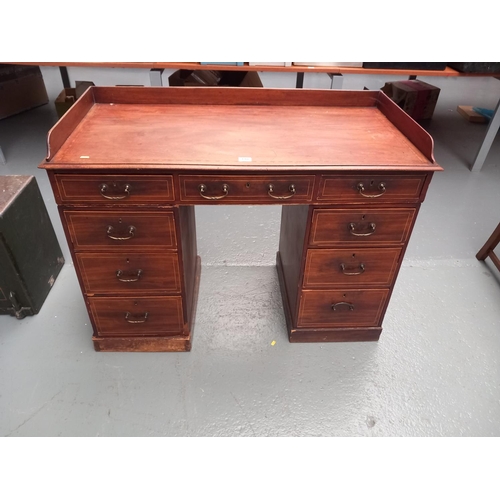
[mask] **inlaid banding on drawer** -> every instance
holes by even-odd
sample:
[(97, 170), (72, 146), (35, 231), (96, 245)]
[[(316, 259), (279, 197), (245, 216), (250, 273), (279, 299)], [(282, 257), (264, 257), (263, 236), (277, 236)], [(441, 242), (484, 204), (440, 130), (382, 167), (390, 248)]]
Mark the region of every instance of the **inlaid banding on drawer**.
[(89, 298), (90, 307), (96, 324), (99, 336), (125, 336), (130, 335), (134, 336), (147, 335), (179, 335), (183, 329), (183, 322), (182, 299), (179, 295), (169, 297), (146, 297), (134, 298), (98, 297)]
[(420, 196), (425, 183), (426, 175), (377, 175), (364, 174), (357, 176), (322, 176), (320, 183), (317, 200), (329, 200), (337, 202), (354, 202), (365, 203), (397, 202), (416, 203), (420, 201)]
[(330, 288), (338, 286), (358, 287), (359, 285), (384, 287), (388, 287), (392, 285), (398, 265), (401, 248), (351, 248), (347, 249), (308, 249), (307, 254), (303, 284), (304, 288)]
[(57, 189), (56, 193), (56, 200), (58, 204), (93, 204), (112, 205), (145, 204), (171, 202), (175, 200), (173, 184), (173, 177), (168, 175), (106, 175), (88, 175), (54, 174)]
[(349, 290), (319, 291), (307, 290), (302, 292), (297, 327), (371, 327), (379, 325), (389, 292), (388, 288), (375, 290)]
[(68, 225), (68, 229), (75, 251), (107, 250), (124, 248), (141, 250), (161, 248), (166, 249), (174, 249), (177, 245), (173, 212), (159, 210), (154, 212), (144, 211), (77, 211), (65, 210), (63, 213)]
[(312, 225), (309, 244), (313, 246), (341, 246), (385, 244), (403, 244), (408, 239), (416, 213), (416, 209), (370, 209), (366, 210), (360, 209), (317, 209), (313, 211)]
[(242, 175), (214, 176), (203, 176), (179, 175), (181, 201), (191, 202), (195, 204), (206, 203), (216, 204), (219, 200), (226, 204), (250, 203), (269, 204), (304, 203), (312, 201), (315, 176), (298, 175), (294, 176), (266, 175), (256, 175), (250, 174), (246, 176)]
[(101, 253), (83, 252), (75, 255), (87, 294), (102, 294), (106, 293), (123, 294), (134, 294), (138, 292), (163, 293), (181, 293), (181, 285), (177, 253), (172, 252), (156, 253)]

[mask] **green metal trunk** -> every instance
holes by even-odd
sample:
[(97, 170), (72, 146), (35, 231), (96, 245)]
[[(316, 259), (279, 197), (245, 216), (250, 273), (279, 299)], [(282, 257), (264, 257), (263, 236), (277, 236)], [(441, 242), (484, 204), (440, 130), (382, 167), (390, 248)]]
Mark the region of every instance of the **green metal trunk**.
[(0, 314), (9, 314), (21, 319), (28, 315), (33, 315), (39, 312), (57, 277), (64, 263), (63, 255), (35, 178), (31, 176), (0, 176)]

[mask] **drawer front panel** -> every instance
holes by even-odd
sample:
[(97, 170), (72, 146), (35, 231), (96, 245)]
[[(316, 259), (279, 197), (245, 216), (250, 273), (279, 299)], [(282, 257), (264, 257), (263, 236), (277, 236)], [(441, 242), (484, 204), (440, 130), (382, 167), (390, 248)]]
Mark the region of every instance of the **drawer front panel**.
[(318, 200), (328, 200), (341, 203), (346, 202), (350, 203), (354, 202), (361, 203), (401, 202), (416, 203), (420, 201), (420, 196), (426, 179), (426, 175), (369, 175), (364, 174), (357, 176), (323, 176), (321, 180), (318, 196)]
[(57, 187), (58, 204), (100, 204), (115, 205), (145, 204), (171, 202), (175, 201), (172, 176), (156, 175), (136, 175), (86, 175), (54, 174)]
[(245, 203), (280, 204), (306, 203), (312, 201), (315, 176), (282, 176), (278, 175), (270, 176), (252, 175), (246, 176), (199, 176), (179, 175), (181, 201), (190, 202), (194, 204), (214, 204), (218, 202), (238, 204)]
[(183, 323), (182, 299), (179, 295), (170, 297), (149, 297), (133, 298), (95, 297), (89, 298), (90, 307), (96, 324), (99, 336), (115, 336), (166, 335), (177, 335), (183, 332)]
[(76, 258), (87, 294), (103, 294), (108, 293), (112, 294), (145, 292), (166, 293), (181, 293), (181, 284), (177, 254), (172, 252), (159, 254), (155, 253), (90, 253), (76, 253)]
[(367, 209), (369, 210), (318, 209), (313, 211), (312, 227), (310, 237), (310, 246), (331, 246), (387, 244), (399, 245), (407, 241), (410, 234), (413, 222), (416, 215), (416, 209)]
[(307, 290), (302, 292), (297, 327), (359, 327), (378, 326), (389, 294), (389, 289), (375, 290), (354, 290), (320, 291)]
[(307, 288), (331, 288), (337, 286), (352, 286), (367, 285), (383, 287), (391, 287), (398, 265), (401, 248), (351, 248), (349, 249), (309, 249), (307, 253), (303, 286)]
[(64, 211), (64, 215), (75, 251), (121, 249), (125, 248), (141, 250), (158, 247), (166, 249), (173, 249), (177, 247), (173, 212), (166, 211), (146, 212), (108, 211)]

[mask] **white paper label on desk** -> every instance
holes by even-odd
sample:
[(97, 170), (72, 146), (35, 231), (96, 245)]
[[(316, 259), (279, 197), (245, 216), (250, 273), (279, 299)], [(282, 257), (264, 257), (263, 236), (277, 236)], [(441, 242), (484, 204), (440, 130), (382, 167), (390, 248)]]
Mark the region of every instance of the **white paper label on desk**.
[(238, 157), (238, 161), (241, 162), (252, 162), (252, 158), (250, 157)]

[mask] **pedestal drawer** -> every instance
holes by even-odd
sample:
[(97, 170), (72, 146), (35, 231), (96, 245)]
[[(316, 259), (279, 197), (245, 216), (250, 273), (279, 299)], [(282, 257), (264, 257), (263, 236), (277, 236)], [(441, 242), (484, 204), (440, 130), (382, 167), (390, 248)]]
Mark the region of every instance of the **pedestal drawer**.
[(154, 212), (148, 211), (76, 211), (65, 210), (63, 212), (75, 251), (108, 250), (114, 248), (146, 249), (153, 247), (168, 249), (174, 249), (177, 245), (173, 212), (159, 210)]
[(86, 205), (90, 204), (127, 205), (134, 204), (136, 205), (154, 203), (171, 202), (175, 199), (173, 187), (173, 176), (160, 175), (90, 175), (56, 174), (54, 177), (57, 188), (55, 192), (58, 204)]
[(338, 249), (308, 249), (307, 254), (303, 284), (304, 288), (330, 288), (340, 286), (358, 287), (360, 285), (387, 287), (391, 286), (397, 269), (401, 248), (360, 248)]
[(158, 335), (162, 336), (169, 335), (179, 335), (183, 329), (183, 322), (182, 299), (179, 295), (170, 297), (141, 297), (127, 298), (105, 297), (92, 297), (88, 299), (99, 336), (125, 336)]
[(98, 253), (76, 253), (76, 259), (85, 288), (85, 294), (134, 294), (138, 292), (151, 293), (181, 293), (181, 283), (177, 253), (172, 252), (156, 253)]
[(389, 294), (389, 289), (377, 289), (375, 290), (350, 290), (320, 291), (306, 290), (302, 292), (298, 318), (297, 327), (371, 327), (378, 326)]
[(403, 209), (316, 209), (313, 213), (309, 244), (314, 246), (374, 245), (372, 244), (399, 245), (405, 243), (409, 237), (417, 210), (412, 208)]

